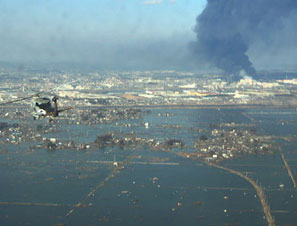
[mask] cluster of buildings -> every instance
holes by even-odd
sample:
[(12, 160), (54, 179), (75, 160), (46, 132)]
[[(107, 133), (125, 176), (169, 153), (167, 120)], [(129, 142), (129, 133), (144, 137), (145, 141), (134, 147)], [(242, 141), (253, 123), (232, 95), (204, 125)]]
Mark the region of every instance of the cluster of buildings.
[(272, 153), (272, 139), (269, 137), (259, 137), (251, 130), (235, 128), (232, 128), (228, 130), (223, 129), (215, 129), (211, 131), (211, 135), (209, 138), (205, 136), (201, 136), (199, 140), (195, 142), (194, 146), (198, 152), (198, 157), (206, 161), (220, 161), (225, 159), (229, 159), (239, 155), (248, 154), (263, 154)]
[[(248, 76), (236, 82), (228, 82), (218, 76), (202, 75), (191, 73), (171, 71), (143, 71), (121, 72), (91, 72), (84, 74), (73, 72), (38, 72), (32, 74), (23, 72), (0, 72), (0, 102), (11, 101), (38, 93), (42, 95), (59, 95), (59, 107), (72, 106), (73, 110), (62, 112), (65, 117), (64, 122), (79, 124), (90, 125), (115, 122), (120, 120), (131, 119), (140, 120), (145, 110), (139, 107), (169, 106), (187, 106), (212, 105), (218, 106), (229, 105), (268, 105), (297, 106), (297, 79), (255, 81)], [(270, 150), (269, 142), (258, 137), (250, 130), (236, 129), (227, 130), (219, 128), (211, 131), (211, 137), (204, 137), (194, 144), (197, 151), (195, 155), (207, 161), (218, 161), (231, 158), (240, 153), (256, 153)], [(39, 147), (48, 149), (67, 148), (84, 149), (92, 147), (92, 144), (75, 144), (68, 142), (61, 143), (51, 140), (43, 139), (42, 133), (51, 133), (55, 131), (55, 123), (47, 128), (32, 128), (17, 124), (2, 122), (0, 126), (0, 143), (7, 143), (18, 144), (30, 139), (37, 142), (42, 142)], [(168, 140), (160, 141), (156, 139), (145, 140), (129, 136), (122, 140), (113, 135), (111, 145), (141, 145), (149, 147), (153, 150), (159, 150), (184, 149), (184, 144), (182, 140)], [(8, 120), (30, 117), (30, 109), (25, 109), (32, 103), (28, 100), (8, 105), (3, 105), (0, 109), (0, 117)], [(149, 123), (143, 123), (144, 128), (149, 128)]]
[[(132, 71), (130, 72), (90, 72), (86, 73), (68, 72), (40, 72), (31, 74), (22, 72), (22, 74), (15, 72), (2, 77), (4, 72), (0, 73), (0, 102), (3, 102), (34, 94), (41, 91), (45, 94), (55, 94), (59, 96), (61, 104), (80, 106), (118, 106), (137, 105), (141, 106), (162, 105), (225, 105), (248, 104), (273, 105), (297, 105), (296, 96), (297, 84), (296, 79), (274, 80), (257, 81), (247, 77), (235, 82), (228, 82), (216, 75), (201, 75), (193, 73), (172, 71)], [(21, 104), (27, 104), (26, 101)]]

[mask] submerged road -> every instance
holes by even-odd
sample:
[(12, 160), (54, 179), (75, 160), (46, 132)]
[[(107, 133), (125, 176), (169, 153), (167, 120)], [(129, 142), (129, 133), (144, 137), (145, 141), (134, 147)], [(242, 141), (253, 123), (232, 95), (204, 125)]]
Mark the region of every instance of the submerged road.
[(296, 182), (290, 167), (288, 164), (286, 159), (281, 149), (280, 152), (280, 153), (285, 166), (292, 181), (294, 187), (297, 191), (297, 187)]
[[(253, 180), (247, 176), (240, 172), (214, 163), (203, 161), (202, 162), (210, 166), (227, 171), (232, 174), (238, 175), (239, 176), (247, 181), (253, 186), (256, 191), (263, 209), (263, 210), (265, 217), (266, 220), (269, 226), (275, 226), (275, 221), (273, 216), (272, 216), (270, 208), (268, 202), (266, 201), (264, 193), (261, 187)], [(194, 157), (192, 157), (193, 160), (197, 159)], [(182, 155), (178, 155), (183, 157), (185, 157)], [(175, 154), (177, 153), (171, 152)]]
[(217, 168), (222, 169), (231, 173), (239, 176), (249, 182), (255, 189), (260, 200), (265, 216), (266, 219), (269, 226), (275, 226), (275, 222), (270, 210), (270, 208), (265, 198), (264, 192), (263, 191), (261, 187), (253, 180), (242, 173), (238, 171), (232, 170), (234, 169), (227, 168), (223, 166), (219, 165), (215, 163), (206, 163), (210, 166), (216, 167)]
[(84, 203), (93, 195), (102, 187), (118, 174), (123, 168), (124, 170), (124, 165), (126, 165), (130, 163), (136, 156), (135, 154), (130, 155), (127, 160), (121, 164), (116, 163), (114, 166), (115, 166), (111, 174), (105, 178), (102, 182), (99, 182), (95, 188), (85, 196), (85, 198), (76, 204), (72, 209), (67, 212), (66, 217), (69, 217), (76, 209), (80, 207), (84, 207)]

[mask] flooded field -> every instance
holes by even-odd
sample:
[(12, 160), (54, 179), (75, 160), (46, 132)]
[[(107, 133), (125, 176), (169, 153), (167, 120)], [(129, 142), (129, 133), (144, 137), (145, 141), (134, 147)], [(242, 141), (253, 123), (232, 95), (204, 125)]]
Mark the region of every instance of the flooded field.
[[(199, 152), (193, 145), (203, 135), (209, 139), (213, 139), (212, 130), (219, 126), (227, 131), (234, 128), (252, 131), (259, 137), (268, 136), (273, 140), (273, 150), (268, 153), (241, 153), (231, 158), (225, 159), (216, 164), (241, 172), (258, 183), (263, 190), (276, 225), (294, 225), (297, 220), (297, 193), (293, 181), (296, 177), (297, 163), (297, 113), (294, 109), (149, 109), (149, 112), (136, 119), (123, 119), (108, 123), (88, 125), (66, 123), (66, 119), (58, 119), (50, 124), (45, 120), (35, 121), (31, 120), (19, 120), (15, 122), (35, 130), (49, 126), (55, 128), (46, 132), (40, 131), (41, 138), (16, 144), (3, 142), (7, 138), (1, 135), (0, 158), (0, 225), (198, 225), (268, 225), (259, 198), (253, 186), (247, 181), (237, 175), (211, 166), (203, 159), (185, 157), (193, 153)], [(116, 143), (102, 145), (95, 142), (98, 137), (110, 133), (131, 143), (130, 137), (135, 137), (143, 143), (136, 145), (120, 145)], [(43, 139), (87, 144), (91, 147), (79, 149), (70, 147), (58, 149), (40, 145)], [(166, 147), (158, 145), (168, 141), (173, 139), (175, 143), (182, 141), (182, 145)], [(282, 152), (292, 173), (293, 179), (289, 174), (281, 154)], [(1, 121), (7, 122), (6, 118)]]

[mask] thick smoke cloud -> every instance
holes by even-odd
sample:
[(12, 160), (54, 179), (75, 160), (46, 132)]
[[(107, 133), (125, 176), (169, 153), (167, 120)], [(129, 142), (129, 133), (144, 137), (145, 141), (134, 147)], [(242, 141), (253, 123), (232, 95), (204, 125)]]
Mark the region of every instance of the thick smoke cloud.
[(208, 0), (206, 7), (202, 13), (197, 17), (195, 29), (197, 40), (190, 45), (196, 56), (198, 61), (205, 61), (213, 66), (222, 70), (227, 75), (238, 77), (241, 74), (246, 74), (256, 78), (256, 71), (251, 62), (247, 54), (250, 47), (259, 43), (266, 43), (268, 48), (274, 37), (279, 36), (281, 31), (285, 32), (279, 40), (285, 43), (289, 36), (292, 42), (292, 35), (296, 36), (294, 28), (296, 28), (297, 0)]

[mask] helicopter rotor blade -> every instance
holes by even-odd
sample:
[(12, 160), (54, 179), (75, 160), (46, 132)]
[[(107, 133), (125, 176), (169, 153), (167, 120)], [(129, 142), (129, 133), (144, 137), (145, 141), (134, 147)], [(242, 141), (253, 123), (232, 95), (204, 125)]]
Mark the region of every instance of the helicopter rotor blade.
[(59, 95), (57, 94), (62, 86), (72, 84), (77, 82), (83, 79), (81, 78), (68, 82), (61, 84), (60, 85), (50, 89), (46, 90), (44, 90), (40, 91), (40, 93), (50, 96), (55, 96), (59, 97)]
[(0, 102), (0, 106), (3, 105), (5, 105), (18, 102), (29, 99), (33, 98), (39, 95), (40, 94), (49, 92), (48, 93), (53, 96), (59, 96), (55, 94), (52, 94), (52, 91), (58, 91), (61, 86), (67, 84), (71, 84), (81, 80), (83, 78), (81, 78), (73, 81), (71, 81), (66, 83), (51, 89), (47, 91), (41, 91), (36, 93), (36, 94), (29, 96), (21, 98), (20, 98), (13, 100), (4, 102)]
[(73, 109), (73, 107), (68, 107), (60, 110), (58, 110), (58, 113), (65, 111), (67, 111)]
[(0, 103), (0, 107), (2, 105), (12, 104), (11, 103), (19, 102), (24, 100), (31, 99), (37, 96), (43, 92), (38, 92), (40, 93), (37, 93), (33, 95), (21, 98), (20, 98), (13, 100)]

